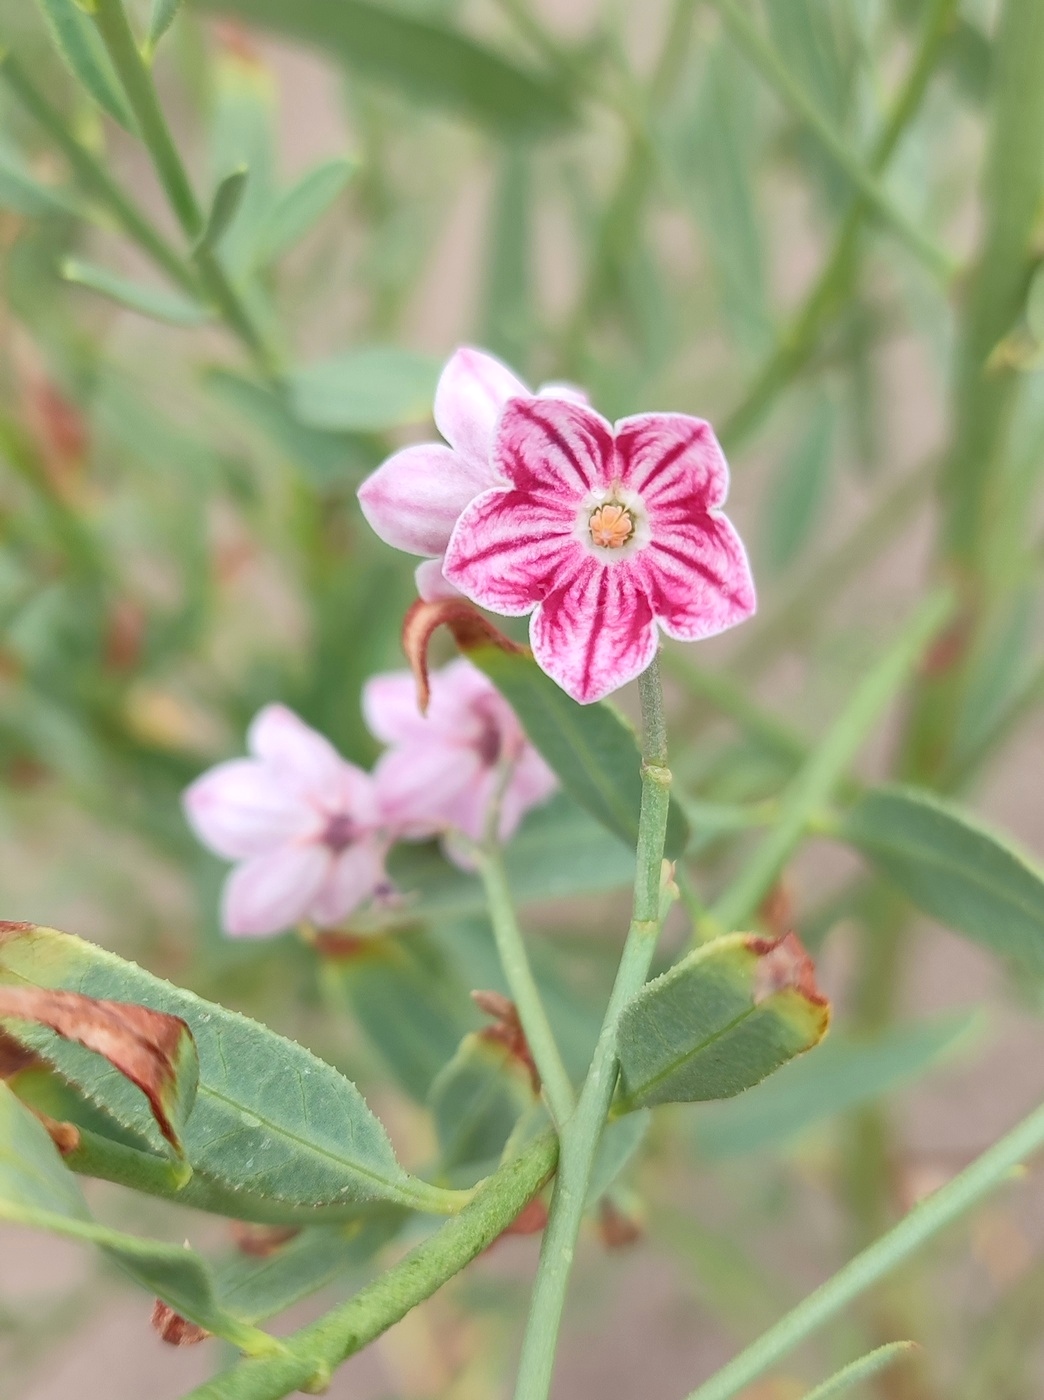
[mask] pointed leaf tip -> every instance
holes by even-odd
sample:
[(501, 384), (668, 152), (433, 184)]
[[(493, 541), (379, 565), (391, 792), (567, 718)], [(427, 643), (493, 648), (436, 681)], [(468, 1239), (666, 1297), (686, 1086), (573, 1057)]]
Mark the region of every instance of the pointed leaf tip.
[(402, 646), (416, 681), (420, 713), (426, 713), (430, 697), (428, 662), (427, 657), (431, 639), (438, 627), (445, 626), (450, 630), (460, 650), (465, 653), (484, 644), (490, 644), (509, 654), (523, 654), (526, 649), (505, 636), (468, 601), (462, 598), (427, 601), (419, 599), (408, 610), (403, 623)]
[[(198, 1074), (195, 1045), (187, 1024), (181, 1018), (133, 1004), (95, 999), (74, 992), (28, 987), (0, 987), (0, 1017), (41, 1024), (62, 1037), (103, 1056), (111, 1065), (145, 1094), (159, 1129), (175, 1151), (182, 1154), (179, 1131), (194, 1102)], [(10, 935), (11, 928), (0, 929), (0, 938)]]

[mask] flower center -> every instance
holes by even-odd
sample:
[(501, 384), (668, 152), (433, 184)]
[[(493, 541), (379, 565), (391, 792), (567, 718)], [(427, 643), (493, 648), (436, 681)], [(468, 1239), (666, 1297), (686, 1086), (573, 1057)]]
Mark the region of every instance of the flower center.
[(337, 814), (330, 818), (323, 834), (322, 841), (330, 850), (339, 854), (352, 844), (358, 834), (356, 826), (352, 818), (346, 814)]
[(617, 549), (627, 544), (635, 534), (636, 524), (634, 514), (618, 501), (610, 500), (596, 507), (591, 513), (589, 519), (589, 528), (592, 542), (600, 548)]

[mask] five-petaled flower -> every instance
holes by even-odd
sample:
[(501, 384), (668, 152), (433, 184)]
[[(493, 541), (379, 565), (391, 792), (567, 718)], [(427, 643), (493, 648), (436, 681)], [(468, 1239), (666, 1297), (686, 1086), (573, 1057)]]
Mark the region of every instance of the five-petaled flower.
[(221, 919), (228, 934), (247, 937), (271, 935), (307, 919), (324, 927), (338, 923), (371, 897), (385, 883), (384, 859), (388, 843), (376, 788), (370, 776), (342, 758), (328, 741), (281, 704), (262, 708), (248, 730), (248, 745), (253, 757), (222, 762), (202, 775), (183, 794), (188, 820), (203, 843), (222, 857), (238, 862), (224, 883)]
[[(499, 798), (498, 839), (506, 842), (529, 809), (545, 801), (557, 787), (557, 779), (525, 735), (512, 709), (478, 668), (460, 658), (430, 675), (430, 701), (425, 715), (418, 710), (414, 677), (406, 671), (371, 677), (363, 690), (363, 710), (368, 726), (377, 738), (391, 745), (377, 763), (375, 778), (389, 825), (402, 834), (414, 837), (461, 832), (475, 842), (483, 841), (492, 804)], [(446, 852), (461, 864), (469, 863), (449, 840)]]
[[(459, 514), (476, 495), (504, 481), (494, 468), (493, 447), (498, 418), (508, 399), (531, 396), (524, 383), (497, 358), (468, 346), (457, 350), (446, 364), (437, 385), (433, 419), (446, 442), (410, 446), (394, 454), (363, 482), (358, 494), (363, 514), (379, 537), (396, 548), (430, 558), (417, 569), (417, 590), (426, 600), (455, 594), (442, 575), (442, 558)], [(568, 385), (545, 384), (537, 395), (586, 402), (584, 394)]]
[[(500, 481), (464, 505), (454, 526), (443, 565), (446, 579), (473, 601), (503, 616), (532, 614), (530, 633), (535, 660), (576, 700), (594, 702), (639, 675), (651, 663), (658, 643), (657, 625), (671, 638), (692, 642), (718, 633), (748, 617), (755, 609), (754, 587), (742, 542), (720, 509), (727, 494), (728, 468), (712, 430), (706, 421), (675, 413), (649, 413), (622, 419), (613, 426), (586, 405), (569, 400), (512, 398), (502, 411), (494, 445), (493, 472)], [(438, 496), (438, 476), (432, 473), (427, 490)], [(447, 517), (458, 503), (444, 498)]]

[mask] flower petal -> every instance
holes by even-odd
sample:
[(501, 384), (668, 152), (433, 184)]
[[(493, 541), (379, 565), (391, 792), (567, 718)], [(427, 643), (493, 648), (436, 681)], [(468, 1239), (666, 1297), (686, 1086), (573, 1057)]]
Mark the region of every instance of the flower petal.
[(529, 396), (527, 386), (502, 362), (488, 353), (469, 347), (463, 347), (455, 352), (442, 371), (436, 390), (434, 405), (434, 419), (440, 433), (469, 465), (487, 469), (491, 460), (496, 426), (502, 409), (510, 398)]
[(227, 933), (237, 937), (262, 937), (280, 932), (305, 918), (328, 873), (331, 861), (331, 853), (319, 844), (286, 844), (270, 853), (253, 857), (236, 866), (225, 882), (222, 900), (222, 921)]
[(581, 546), (573, 536), (573, 515), (552, 502), (540, 501), (521, 491), (494, 490), (479, 497), (461, 514), (450, 541), (443, 568), (448, 580), (474, 602), (503, 615), (515, 616), (527, 613), (553, 588), (568, 580), (585, 557)]
[[(372, 735), (383, 743), (392, 744), (407, 742), (425, 743), (429, 730), (429, 721), (419, 710), (416, 680), (408, 670), (373, 675), (363, 686), (361, 704), (364, 720)], [(430, 678), (433, 685), (437, 680), (437, 671)]]
[(540, 385), (537, 390), (537, 397), (563, 399), (584, 405), (588, 405), (590, 401), (584, 390), (568, 382), (554, 381), (549, 381)]
[(362, 483), (357, 494), (363, 515), (378, 536), (393, 547), (415, 554), (437, 555), (442, 554), (460, 511), (478, 494), (495, 484), (496, 478), (487, 462), (484, 470), (477, 470), (463, 457), (442, 444), (422, 444), (405, 448), (390, 457)]
[(679, 640), (694, 641), (717, 634), (753, 615), (756, 607), (755, 589), (744, 547), (730, 520), (718, 513), (703, 515), (695, 510), (688, 521), (668, 527), (655, 525), (651, 543), (634, 561), (635, 574), (642, 582), (658, 622), (669, 636)]
[(656, 653), (657, 635), (650, 603), (634, 580), (630, 562), (605, 566), (590, 558), (568, 586), (552, 593), (535, 612), (531, 624), (531, 639), (536, 662), (572, 697), (584, 705), (600, 699), (643, 673)]
[(308, 910), (308, 917), (322, 928), (341, 922), (370, 898), (385, 879), (383, 846), (374, 839), (360, 841), (347, 848), (334, 858), (318, 892), (312, 900)]
[(721, 505), (726, 498), (729, 480), (727, 463), (710, 425), (704, 420), (674, 413), (649, 413), (626, 418), (616, 423), (616, 448), (619, 476), (623, 485), (641, 495), (648, 509), (668, 508), (679, 502), (707, 511)]
[(330, 742), (284, 705), (268, 705), (256, 716), (248, 731), (248, 748), (268, 765), (278, 780), (323, 812), (351, 815), (357, 823), (365, 826), (374, 824), (377, 818), (376, 803), (370, 776), (342, 758)]
[(515, 833), (523, 817), (530, 809), (547, 801), (559, 786), (557, 777), (532, 745), (525, 745), (502, 797), (499, 836), (501, 842), (505, 842)]
[(225, 859), (239, 859), (264, 853), (296, 836), (307, 835), (316, 825), (315, 813), (261, 762), (250, 759), (237, 759), (215, 766), (193, 782), (183, 795), (184, 810), (190, 825), (203, 844)]
[(452, 814), (462, 796), (481, 782), (484, 770), (477, 753), (468, 747), (437, 742), (429, 744), (410, 744), (391, 748), (378, 761), (374, 776), (386, 828), (413, 839), (434, 834), (453, 824)]
[(494, 463), (497, 473), (519, 489), (556, 504), (571, 528), (576, 507), (592, 488), (611, 486), (615, 465), (612, 427), (600, 415), (576, 400), (555, 397), (512, 399), (504, 409), (496, 436)]
[(448, 598), (460, 598), (460, 593), (443, 575), (443, 557), (440, 557), (423, 561), (415, 570), (415, 581), (419, 597), (427, 603)]

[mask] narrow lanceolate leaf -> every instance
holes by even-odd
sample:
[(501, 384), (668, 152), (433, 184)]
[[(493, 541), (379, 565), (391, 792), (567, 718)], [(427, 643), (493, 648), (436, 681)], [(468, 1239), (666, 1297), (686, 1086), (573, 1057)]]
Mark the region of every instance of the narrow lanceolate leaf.
[(885, 1344), (847, 1365), (805, 1395), (805, 1400), (834, 1400), (862, 1382), (875, 1376), (904, 1358), (917, 1346), (913, 1341), (905, 1340)]
[(1044, 873), (1037, 862), (997, 835), (984, 828), (960, 808), (911, 788), (882, 788), (867, 793), (844, 817), (838, 833), (891, 878), (920, 910), (985, 947), (1038, 972), (1044, 972)]
[(248, 167), (240, 165), (222, 177), (215, 190), (203, 229), (197, 241), (195, 251), (212, 250), (218, 246), (235, 219), (245, 192), (249, 176)]
[[(182, 1019), (190, 1027), (199, 1055), (199, 1085), (195, 1106), (182, 1131), (182, 1144), (194, 1177), (182, 1194), (184, 1200), (246, 1219), (304, 1219), (351, 1214), (360, 1201), (383, 1200), (418, 1209), (446, 1210), (445, 1194), (408, 1175), (396, 1160), (386, 1133), (351, 1082), (299, 1045), (246, 1018), (194, 996), (93, 945), (57, 931), (22, 925), (0, 925), (0, 985), (76, 991), (99, 998), (130, 1001)], [(39, 1026), (8, 1020), (4, 1026), (17, 1040), (38, 1053), (146, 1149), (163, 1145), (151, 1114), (138, 1091), (99, 1057)], [(169, 1173), (151, 1170), (143, 1188), (169, 1195)], [(158, 1159), (120, 1147), (139, 1173)]]
[(136, 124), (117, 77), (93, 22), (75, 0), (37, 0), (53, 42), (73, 75), (93, 100), (128, 131), (136, 131)]
[(547, 136), (573, 123), (574, 108), (565, 79), (550, 79), (513, 64), (454, 28), (361, 0), (293, 0), (197, 0), (203, 7), (252, 21), (292, 38), (318, 46), (326, 56), (334, 56), (368, 80), (391, 84), (411, 98), (448, 109), (503, 134)]
[(160, 40), (172, 24), (180, 7), (181, 0), (152, 0), (145, 45), (146, 55), (151, 56)]
[(195, 1102), (198, 1080), (198, 1061), (192, 1036), (186, 1023), (181, 1018), (132, 1004), (92, 998), (73, 992), (30, 987), (0, 985), (0, 1019), (37, 1023), (101, 1056), (144, 1094), (162, 1135), (181, 1154), (180, 1134)]
[(61, 266), (62, 276), (68, 281), (88, 288), (139, 314), (173, 325), (188, 327), (201, 325), (209, 319), (211, 314), (205, 306), (165, 289), (142, 285), (102, 267), (77, 259), (69, 258)]
[(318, 428), (362, 432), (378, 432), (425, 420), (429, 415), (440, 364), (433, 358), (394, 347), (372, 346), (364, 347), (296, 371), (288, 378), (293, 409), (302, 422)]
[(39, 218), (61, 214), (83, 215), (83, 206), (75, 196), (61, 188), (46, 184), (36, 179), (16, 156), (6, 150), (0, 149), (0, 208), (31, 218)]
[(768, 493), (764, 524), (765, 550), (768, 564), (775, 571), (782, 571), (797, 558), (813, 529), (828, 486), (831, 452), (837, 415), (833, 403), (824, 395), (812, 404), (795, 444), (782, 461)]
[(300, 180), (282, 195), (259, 227), (256, 237), (255, 259), (259, 266), (271, 262), (302, 238), (331, 206), (347, 185), (356, 167), (355, 161), (342, 157), (323, 162), (305, 173)]
[(812, 962), (794, 933), (775, 940), (735, 932), (698, 948), (665, 974), (648, 984), (629, 1004), (621, 1017), (618, 1045), (621, 1074), (621, 1098), (624, 1109), (665, 1103), (727, 1098), (753, 1086), (794, 1057), (814, 1047), (828, 1030), (830, 1005), (816, 986)]
[(64, 1165), (45, 1128), (5, 1085), (0, 1084), (0, 1220), (95, 1244), (148, 1291), (200, 1327), (222, 1337), (254, 1355), (280, 1350), (280, 1344), (219, 1303), (207, 1262), (191, 1249), (129, 1235), (100, 1225), (91, 1216), (75, 1177)]

